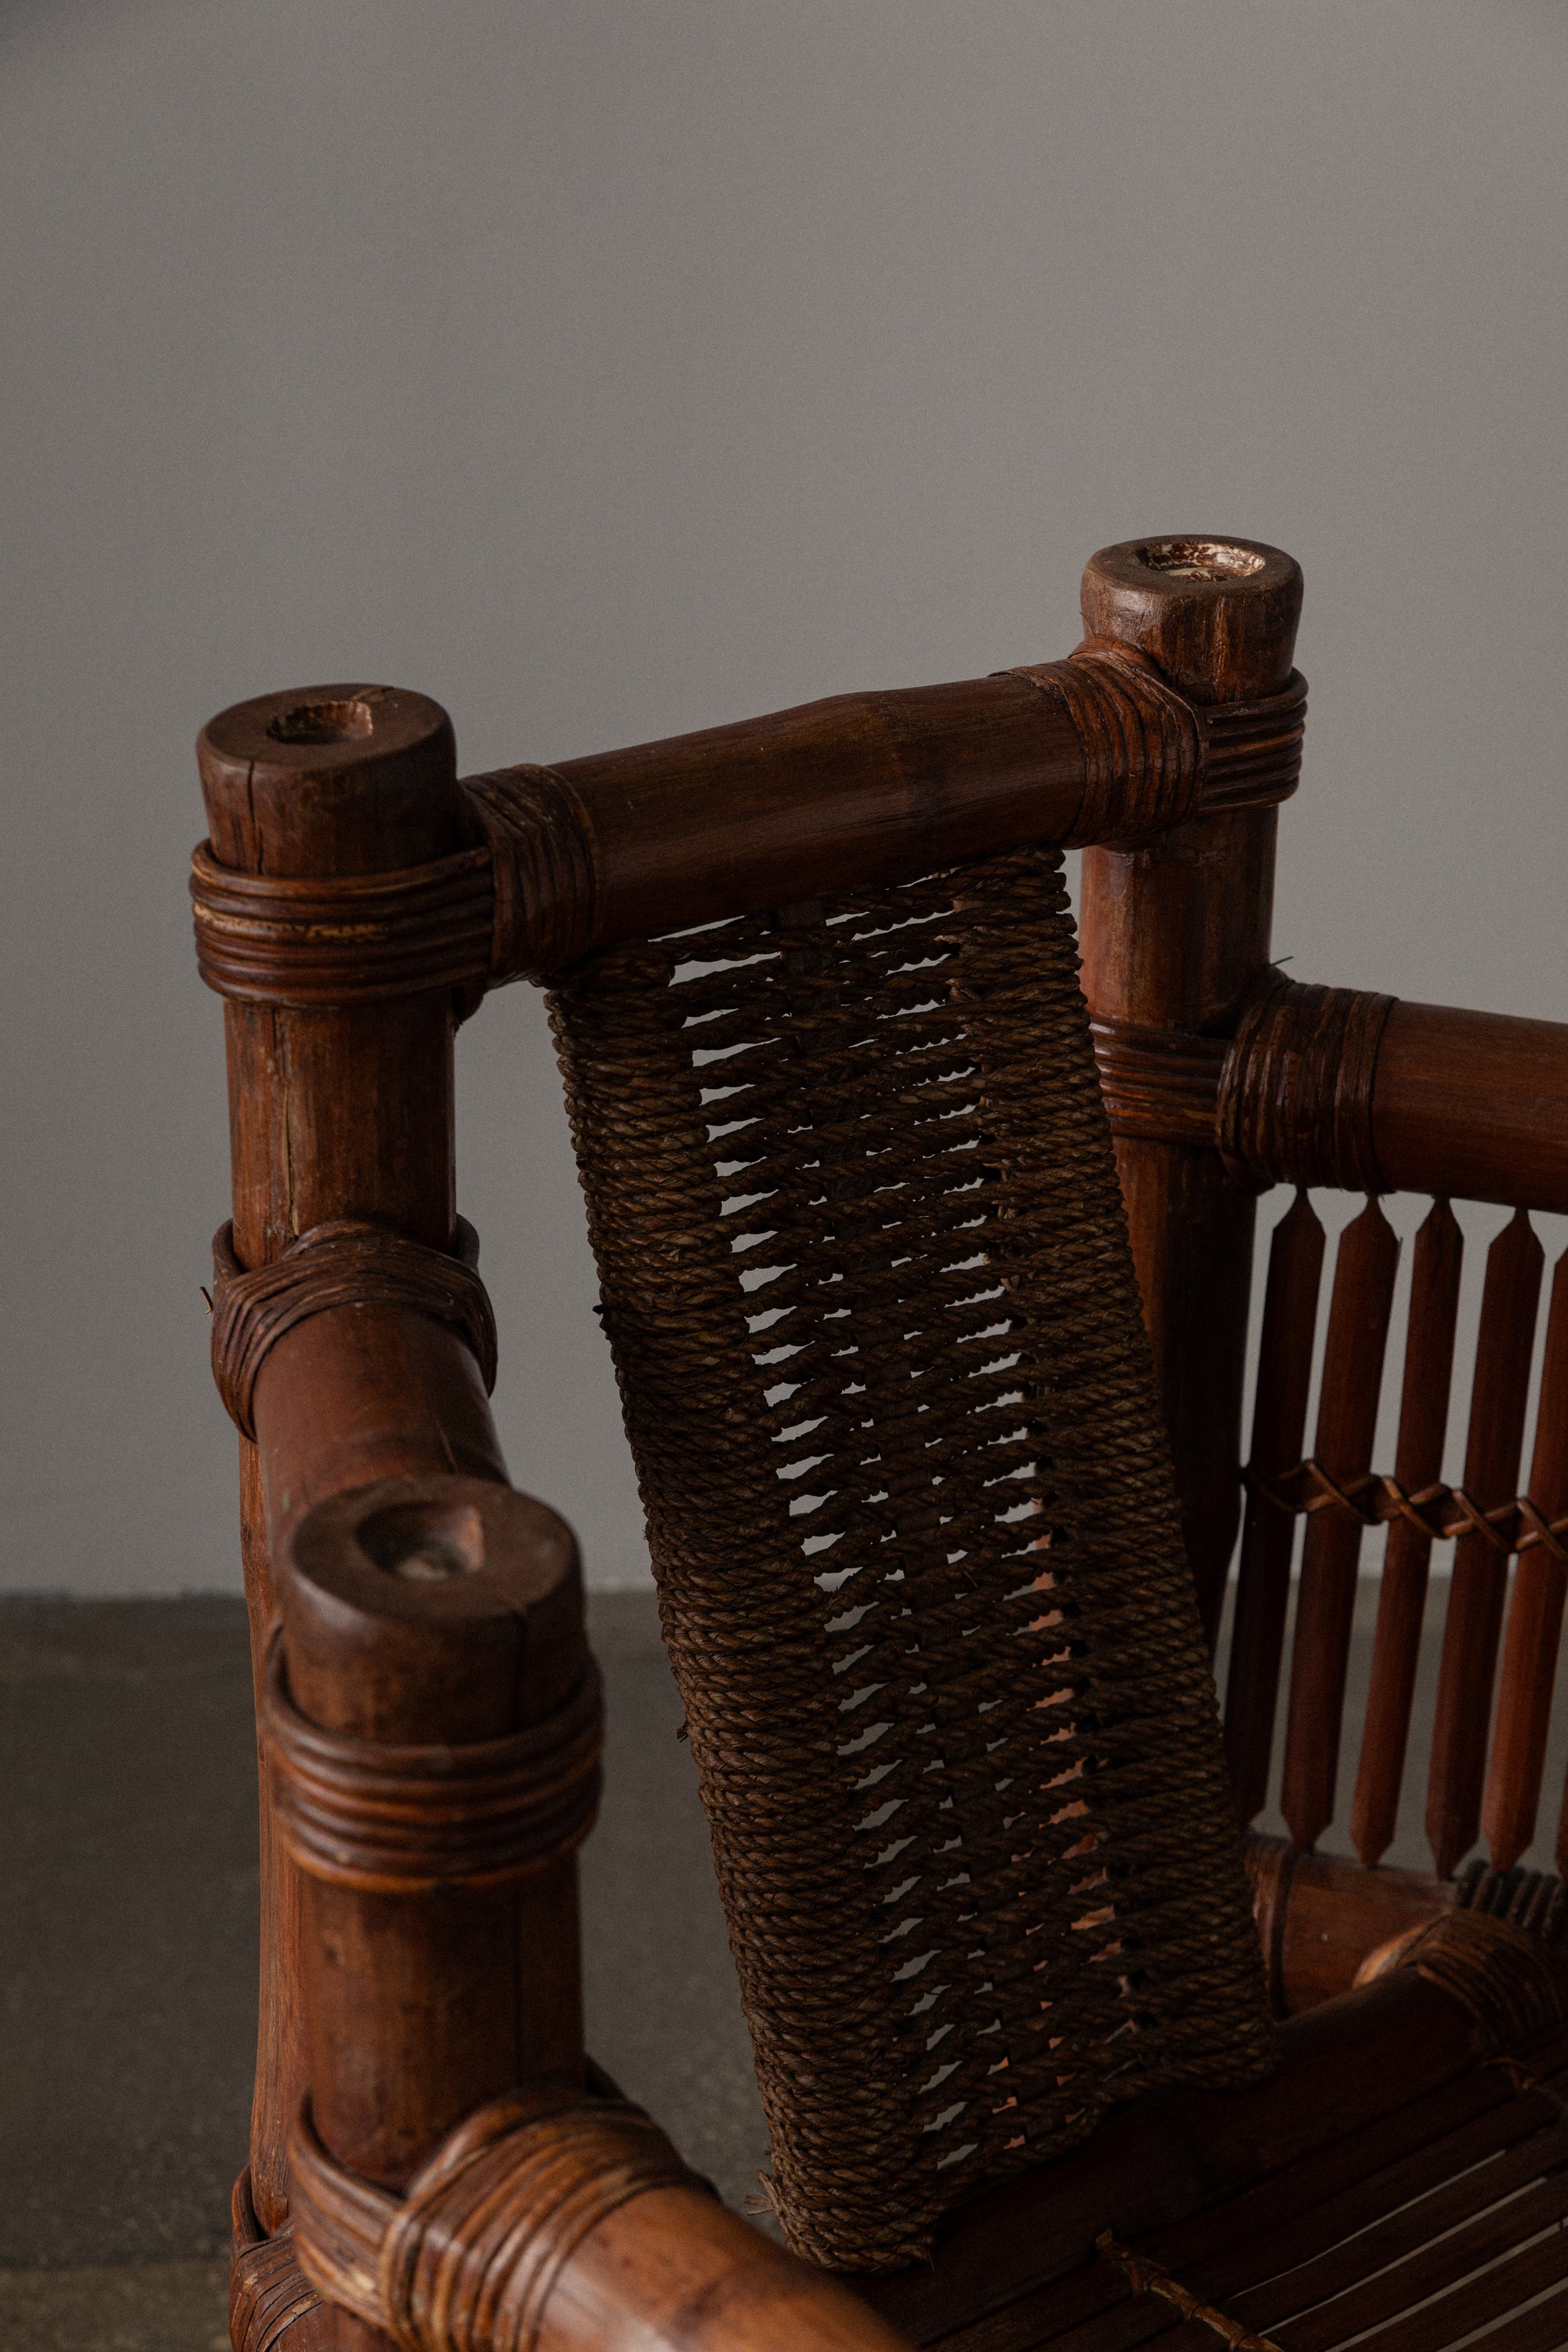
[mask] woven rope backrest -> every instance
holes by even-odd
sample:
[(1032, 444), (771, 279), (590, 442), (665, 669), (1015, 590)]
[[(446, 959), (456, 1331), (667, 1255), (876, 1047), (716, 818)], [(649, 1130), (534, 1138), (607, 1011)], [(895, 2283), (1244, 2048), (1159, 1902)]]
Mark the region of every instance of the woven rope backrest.
[(1271, 2048), (1217, 1736), (1057, 856), (1030, 851), (903, 888), (617, 950), (568, 974), (551, 1002), (668, 1642), (685, 1702), (773, 2142), (773, 2198), (793, 2244), (829, 2265), (872, 2269), (915, 2257), (956, 2198), (1080, 2139), (1109, 2105), (1163, 2083), (1239, 2084), (1267, 2068)]

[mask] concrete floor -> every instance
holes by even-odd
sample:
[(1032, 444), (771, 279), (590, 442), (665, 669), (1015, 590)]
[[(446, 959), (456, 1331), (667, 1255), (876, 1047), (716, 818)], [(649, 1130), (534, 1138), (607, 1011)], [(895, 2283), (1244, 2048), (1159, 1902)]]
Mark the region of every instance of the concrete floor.
[[(0, 2343), (7, 2352), (224, 2352), (228, 2189), (245, 2158), (254, 2043), (256, 1827), (249, 1674), (243, 1606), (220, 1598), (163, 1602), (0, 1602), (0, 1989), (5, 2042), (0, 2099)], [(584, 1853), (584, 1896), (590, 2047), (628, 2093), (657, 2113), (689, 2158), (737, 2203), (754, 2192), (767, 2148), (689, 1756), (649, 1596), (595, 1595), (590, 1625), (609, 1687), (605, 1809)]]
[[(7, 2352), (223, 2352), (227, 2192), (245, 2156), (254, 2034), (256, 1830), (249, 1674), (242, 1606), (224, 1599), (166, 1602), (0, 1602), (0, 1988), (5, 2039), (0, 2114), (0, 2343)], [(609, 1727), (605, 1808), (583, 1861), (589, 2040), (597, 2057), (734, 2203), (753, 2193), (767, 2150), (690, 1759), (676, 1734), (682, 1714), (659, 1642), (651, 1595), (595, 1595), (590, 1627), (607, 1677)], [(1436, 1587), (1417, 1701), (1415, 1753), (1428, 1744), (1443, 1601)], [(1360, 1718), (1377, 1588), (1367, 1586), (1357, 1622), (1346, 1716)], [(1411, 1790), (1392, 1860), (1422, 1862), (1419, 1790)], [(1562, 1734), (1548, 1768), (1548, 1790), (1563, 1786)]]

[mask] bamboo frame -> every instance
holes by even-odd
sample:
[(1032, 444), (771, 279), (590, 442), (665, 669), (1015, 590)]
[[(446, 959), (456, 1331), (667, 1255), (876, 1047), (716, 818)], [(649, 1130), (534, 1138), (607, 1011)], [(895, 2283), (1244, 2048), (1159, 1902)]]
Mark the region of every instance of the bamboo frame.
[[(446, 714), (416, 695), (345, 685), (261, 698), (215, 719), (200, 750), (212, 844), (197, 893), (204, 958), (226, 994), (236, 1255), (256, 1270), (322, 1223), (361, 1218), (444, 1251), (454, 1236), (452, 1036), (489, 984), (621, 940), (812, 898), (830, 885), (893, 882), (1025, 841), (1084, 842), (1084, 973), (1202, 1609), (1213, 1632), (1240, 1510), (1240, 1426), (1256, 1189), (1283, 1177), (1568, 1209), (1568, 1029), (1324, 991), (1282, 1000), (1268, 957), (1278, 802), (1293, 788), (1300, 718), (1289, 669), (1301, 581), (1290, 559), (1248, 541), (1148, 541), (1101, 551), (1084, 580), (1090, 646), (1121, 661), (1115, 725), (1098, 735), (1074, 685), (1037, 671), (835, 701), (669, 741), (460, 785)], [(474, 1355), (458, 1335), (409, 1306), (386, 1301), (317, 1312), (276, 1340), (255, 1383), (255, 1443), (242, 1439), (243, 1537), (259, 1699), (280, 1624), (287, 1688), (320, 1731), (383, 1742), (490, 1740), (550, 1718), (582, 1653), (573, 1568), (521, 1601), (500, 1535), (490, 1614), (444, 1618), (440, 1580), (404, 1582), (389, 1612), (333, 1584), (371, 1507), (423, 1510), (425, 1536), (465, 1510), (538, 1512), (510, 1495)], [(466, 2113), (524, 2079), (584, 2086), (571, 1853), (459, 1918), (448, 1901), (306, 1885), (279, 1816), (276, 1760), (262, 1745), (263, 2016), (249, 2175), (237, 2205), (241, 2330), (288, 2216), (288, 2143), (309, 2080), (326, 2154), (366, 2179), (400, 2189)], [(869, 2313), (676, 2188), (653, 2189), (590, 2231), (562, 2272), (560, 2325), (613, 2344), (657, 2321), (671, 2343), (897, 2342)], [(1306, 2007), (1347, 1985), (1373, 1943), (1454, 1899), (1436, 1877), (1366, 1871), (1255, 1847), (1260, 1914), (1280, 2010)], [(982, 2217), (920, 2306), (889, 2289), (881, 2308), (924, 2340), (1020, 2284)], [(306, 2301), (289, 2330), (289, 2352), (388, 2344), (374, 2319)], [(1451, 2023), (1419, 1988), (1394, 2000), (1401, 2049), (1435, 2048)], [(1542, 1721), (1541, 1668), (1521, 1633), (1517, 1720)], [(1264, 1635), (1247, 1704), (1271, 1716), (1278, 1651)], [(1151, 714), (1191, 729), (1197, 753), (1178, 759)], [(1311, 1302), (1288, 1289), (1280, 1329), (1299, 1331)], [(338, 1568), (319, 1583), (327, 1524), (339, 1528)], [(1541, 1740), (1514, 1729), (1526, 1780)], [(1332, 1791), (1306, 1802), (1308, 1842)], [(1034, 2191), (1005, 2206), (1015, 2238)], [(1561, 1617), (1555, 1585), (1531, 1605)]]

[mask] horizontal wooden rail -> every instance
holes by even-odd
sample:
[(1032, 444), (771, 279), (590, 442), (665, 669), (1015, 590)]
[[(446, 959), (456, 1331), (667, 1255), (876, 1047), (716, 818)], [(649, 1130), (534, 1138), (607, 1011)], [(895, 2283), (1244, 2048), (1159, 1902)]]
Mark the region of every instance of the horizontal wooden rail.
[(1096, 1046), (1111, 1125), (1120, 1135), (1188, 1144), (1218, 1143), (1238, 1180), (1255, 1186), (1277, 1182), (1477, 1200), (1546, 1213), (1568, 1213), (1568, 1024), (1396, 1000), (1376, 994), (1273, 981), (1242, 1012), (1234, 1038), (1199, 1037), (1097, 1020)]
[[(1274, 805), (1295, 790), (1300, 769), (1306, 689), (1289, 664), (1301, 576), (1289, 557), (1251, 542), (1153, 541), (1101, 551), (1087, 567), (1082, 602), (1089, 637), (1069, 658), (955, 683), (835, 698), (757, 719), (547, 767), (521, 766), (471, 779), (458, 794), (463, 818), (422, 865), (388, 869), (360, 834), (380, 801), (400, 823), (421, 764), (450, 757), (451, 726), (438, 706), (409, 691), (347, 684), (267, 696), (232, 707), (205, 730), (198, 748), (213, 832), (193, 867), (199, 961), (209, 983), (238, 1003), (340, 1007), (455, 990), (471, 1005), (488, 984), (558, 969), (609, 944), (837, 893), (887, 886), (1025, 845), (1138, 844), (1204, 814)], [(251, 835), (308, 788), (325, 805), (356, 812), (322, 870), (258, 860)], [(1207, 642), (1252, 636), (1270, 650), (1249, 698), (1214, 703), (1198, 657)], [(1175, 629), (1168, 643), (1146, 622), (1151, 606)]]

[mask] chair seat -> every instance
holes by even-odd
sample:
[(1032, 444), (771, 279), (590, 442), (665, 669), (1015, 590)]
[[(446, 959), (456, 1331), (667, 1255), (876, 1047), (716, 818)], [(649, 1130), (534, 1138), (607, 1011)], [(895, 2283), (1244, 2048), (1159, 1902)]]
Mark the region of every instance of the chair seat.
[(1125, 2352), (1152, 2344), (1167, 2352), (1278, 2347), (1278, 2352), (1446, 2352), (1473, 2342), (1493, 2352), (1555, 2352), (1568, 2342), (1568, 2020), (1508, 2036), (1415, 1969), (1400, 1969), (1285, 2027), (1280, 2071), (1258, 2091), (1173, 2095), (1111, 2120), (1077, 2152), (960, 2213), (930, 2273), (865, 2284), (868, 2299), (920, 2343), (956, 2352)]

